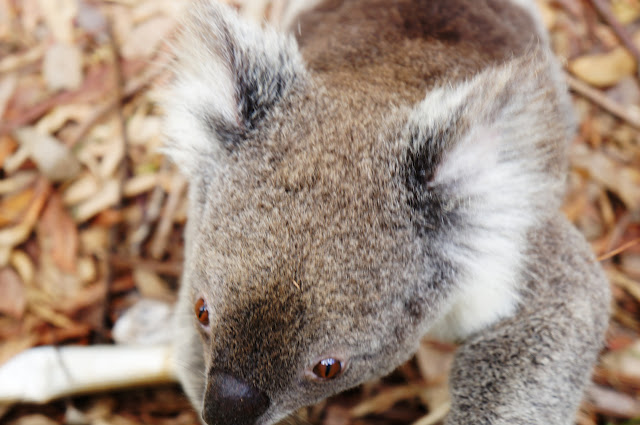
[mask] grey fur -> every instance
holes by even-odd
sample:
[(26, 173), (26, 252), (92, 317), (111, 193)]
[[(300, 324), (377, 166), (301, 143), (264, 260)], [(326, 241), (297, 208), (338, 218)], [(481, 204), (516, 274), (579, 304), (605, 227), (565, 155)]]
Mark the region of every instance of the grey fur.
[[(567, 143), (574, 129), (571, 108), (556, 65), (527, 11), (506, 0), (326, 1), (299, 18), (299, 44), (289, 36), (241, 22), (228, 8), (201, 0), (193, 6), (177, 48), (176, 79), (168, 103), (168, 150), (191, 180), (189, 218), (185, 235), (186, 254), (177, 325), (181, 331), (176, 345), (184, 389), (201, 413), (209, 370), (221, 370), (268, 394), (270, 406), (256, 423), (271, 424), (298, 408), (392, 371), (413, 354), (421, 337), (428, 333), (465, 341), (457, 355), (452, 376), (453, 405), (447, 424), (571, 424), (608, 322), (609, 288), (585, 241), (558, 212), (563, 192)], [(309, 379), (308, 372), (320, 358), (336, 357), (345, 361), (346, 371), (334, 380), (319, 382)], [(209, 304), (210, 329), (199, 327), (192, 308), (200, 296)], [(434, 13), (448, 14), (454, 2), (463, 13), (443, 24)], [(335, 31), (318, 35), (327, 26)]]

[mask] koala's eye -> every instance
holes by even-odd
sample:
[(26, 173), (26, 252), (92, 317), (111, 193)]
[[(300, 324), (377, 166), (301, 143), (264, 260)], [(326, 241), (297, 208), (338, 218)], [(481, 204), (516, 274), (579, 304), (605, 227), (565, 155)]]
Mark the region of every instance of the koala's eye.
[(342, 370), (342, 366), (340, 361), (334, 358), (328, 358), (322, 360), (316, 364), (313, 370), (314, 375), (319, 378), (324, 379), (332, 379), (336, 377), (340, 374)]
[(195, 313), (200, 323), (204, 326), (209, 326), (209, 315), (208, 308), (203, 298), (199, 298), (196, 302), (194, 308)]

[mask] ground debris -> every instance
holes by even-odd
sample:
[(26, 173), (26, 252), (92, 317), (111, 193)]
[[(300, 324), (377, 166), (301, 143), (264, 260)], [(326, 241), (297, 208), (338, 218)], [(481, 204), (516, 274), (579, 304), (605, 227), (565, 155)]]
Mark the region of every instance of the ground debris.
[[(113, 342), (112, 328), (128, 308), (143, 298), (155, 299), (143, 313), (170, 317), (166, 302), (174, 301), (182, 264), (182, 233), (186, 208), (186, 182), (160, 153), (162, 113), (154, 85), (169, 80), (167, 42), (175, 34), (177, 18), (187, 2), (164, 0), (0, 0), (0, 263), (0, 364), (28, 348), (40, 345), (86, 345)], [(640, 45), (640, 0), (539, 0), (554, 49), (563, 62), (579, 120), (578, 134), (570, 147), (571, 169), (564, 212), (589, 239), (611, 281), (615, 300), (614, 315), (603, 354), (577, 420), (580, 425), (624, 424), (640, 414), (640, 242), (640, 153), (640, 90), (637, 49)], [(384, 379), (365, 385), (297, 413), (311, 424), (415, 423), (421, 425), (441, 423), (451, 404), (447, 396), (447, 377), (455, 347), (424, 341), (415, 358)], [(198, 423), (197, 416), (176, 385), (72, 398), (43, 405), (20, 405), (0, 409), (0, 422), (11, 424), (127, 424), (177, 425)], [(287, 0), (240, 0), (231, 2), (255, 20), (280, 14)], [(125, 327), (118, 330), (117, 338), (156, 341), (155, 336)]]

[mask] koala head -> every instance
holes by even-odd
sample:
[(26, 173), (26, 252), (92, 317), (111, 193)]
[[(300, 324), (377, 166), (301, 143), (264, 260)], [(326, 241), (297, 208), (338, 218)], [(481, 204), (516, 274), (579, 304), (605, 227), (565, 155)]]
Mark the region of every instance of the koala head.
[(247, 24), (225, 7), (202, 1), (194, 6), (176, 46), (175, 78), (167, 100), (167, 152), (190, 180), (182, 301), (191, 307), (190, 320), (204, 362), (194, 398), (207, 424), (271, 424), (300, 407), (385, 374), (409, 358), (427, 331), (459, 339), (515, 311), (519, 297), (517, 280), (524, 251), (524, 232), (541, 217), (559, 206), (563, 168), (561, 144), (570, 132), (564, 100), (547, 72), (548, 56), (533, 49), (531, 54), (421, 94), (417, 101), (409, 94), (361, 81), (354, 71), (319, 72), (308, 68), (293, 37)]

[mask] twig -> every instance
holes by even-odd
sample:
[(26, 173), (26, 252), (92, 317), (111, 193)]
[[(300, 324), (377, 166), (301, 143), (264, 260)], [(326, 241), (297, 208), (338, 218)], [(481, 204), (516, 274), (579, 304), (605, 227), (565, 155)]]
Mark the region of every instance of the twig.
[(607, 252), (614, 250), (615, 247), (619, 245), (623, 238), (628, 228), (632, 223), (633, 217), (631, 212), (627, 211), (619, 217), (612, 230), (608, 233), (607, 237), (608, 241), (603, 250), (602, 256), (605, 256)]
[(178, 174), (172, 180), (171, 190), (168, 195), (163, 213), (160, 218), (159, 222), (150, 247), (150, 253), (153, 259), (160, 259), (165, 253), (173, 223), (175, 214), (178, 209), (187, 185), (186, 179), (182, 175)]
[(601, 262), (602, 261), (609, 259), (631, 247), (639, 243), (640, 243), (640, 238), (636, 238), (630, 241), (629, 241), (617, 248), (597, 258), (597, 261)]
[(146, 87), (156, 78), (166, 70), (166, 66), (168, 59), (154, 62), (150, 69), (146, 71), (139, 77), (130, 81), (125, 85), (120, 97), (114, 97), (102, 105), (86, 120), (82, 123), (69, 142), (69, 146), (73, 146), (86, 136), (93, 127), (102, 121), (125, 99), (134, 95)]
[(592, 87), (578, 79), (570, 75), (566, 74), (566, 79), (571, 90), (588, 99), (610, 113), (625, 121), (629, 124), (637, 129), (640, 129), (640, 117), (630, 113), (621, 105), (610, 99), (600, 91)]
[[(116, 171), (116, 178), (118, 182), (118, 199), (116, 207), (120, 211), (122, 208), (124, 182), (128, 173), (127, 159), (128, 145), (129, 145), (126, 130), (126, 124), (122, 108), (124, 80), (120, 63), (120, 56), (118, 47), (114, 35), (112, 22), (108, 21), (107, 29), (109, 45), (112, 53), (115, 83), (116, 101), (122, 156)], [(104, 319), (100, 324), (97, 330), (100, 335), (106, 334), (106, 328), (108, 308), (110, 301), (111, 288), (114, 280), (113, 271), (109, 266), (111, 257), (115, 254), (117, 249), (116, 245), (118, 232), (116, 227), (112, 226), (109, 230), (108, 235), (108, 248), (101, 267), (104, 273), (104, 278), (107, 284), (102, 306)]]
[(140, 257), (134, 256), (113, 255), (110, 259), (110, 265), (117, 268), (123, 268), (132, 269), (135, 267), (140, 267), (156, 273), (176, 277), (181, 275), (182, 271), (182, 261), (164, 261), (146, 260)]
[[(157, 185), (152, 192), (143, 217), (142, 221), (138, 227), (129, 237), (128, 242), (133, 255), (139, 255), (143, 243), (148, 237), (151, 232), (152, 224), (158, 220), (162, 211), (162, 207), (165, 197), (165, 193), (161, 185)], [(160, 171), (162, 173), (168, 169), (168, 164), (165, 159)]]
[(608, 7), (602, 0), (591, 0), (592, 4), (605, 21), (609, 24), (620, 40), (635, 59), (638, 66), (638, 72), (640, 72), (640, 50), (635, 45), (628, 33)]

